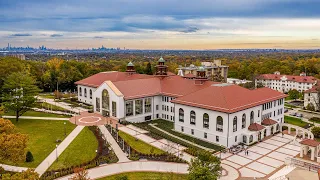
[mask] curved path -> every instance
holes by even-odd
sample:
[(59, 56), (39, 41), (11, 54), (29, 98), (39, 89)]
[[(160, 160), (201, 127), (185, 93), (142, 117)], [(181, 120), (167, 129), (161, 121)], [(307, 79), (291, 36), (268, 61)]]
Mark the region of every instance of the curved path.
[[(163, 162), (155, 161), (130, 161), (132, 162), (127, 162), (111, 164), (94, 168), (88, 170), (88, 177), (90, 177), (90, 179), (96, 179), (116, 174), (127, 172), (141, 171), (158, 172), (170, 172), (184, 174), (188, 173), (188, 164), (178, 163)], [(68, 180), (73, 175), (69, 175), (61, 178), (57, 178), (60, 180)]]

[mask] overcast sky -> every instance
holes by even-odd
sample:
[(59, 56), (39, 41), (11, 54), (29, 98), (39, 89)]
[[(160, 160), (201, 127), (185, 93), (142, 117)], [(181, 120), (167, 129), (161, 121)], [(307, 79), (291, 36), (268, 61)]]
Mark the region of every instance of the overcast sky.
[(47, 0), (0, 0), (0, 48), (10, 43), (14, 46), (35, 46), (44, 45), (50, 48), (80, 48), (97, 47), (103, 45), (107, 47), (120, 47), (144, 49), (206, 49), (229, 48), (320, 48), (320, 0), (55, 0), (51, 2)]

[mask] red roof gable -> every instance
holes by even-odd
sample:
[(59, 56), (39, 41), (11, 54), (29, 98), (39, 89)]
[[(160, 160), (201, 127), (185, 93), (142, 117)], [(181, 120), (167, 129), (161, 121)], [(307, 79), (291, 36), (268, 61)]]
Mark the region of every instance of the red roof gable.
[(305, 139), (301, 141), (300, 144), (306, 145), (314, 147), (317, 147), (320, 143), (320, 142), (317, 141), (312, 139)]
[(255, 123), (251, 124), (248, 128), (248, 130), (253, 131), (259, 131), (264, 129), (265, 127), (259, 124)]
[(308, 93), (316, 93), (320, 91), (320, 84), (317, 84), (312, 87), (312, 88), (305, 91), (303, 92)]
[(259, 76), (258, 75), (257, 79), (274, 80), (281, 80), (281, 79), (284, 75), (287, 79), (287, 81), (301, 82), (308, 83), (314, 83), (318, 80), (315, 77), (311, 76), (301, 76), (285, 75), (269, 74), (263, 74)]
[(233, 113), (241, 110), (246, 109), (272, 101), (287, 97), (287, 95), (271, 89), (267, 88), (262, 88), (251, 90), (241, 87), (237, 85), (229, 84), (215, 84), (203, 89), (176, 99), (171, 102), (185, 105), (198, 107), (211, 110), (229, 113)]
[(153, 78), (155, 76), (143, 74), (133, 74), (129, 75), (129, 74), (125, 72), (110, 71), (108, 72), (101, 72), (97, 74), (93, 75), (89, 77), (76, 82), (74, 84), (81, 85), (92, 87), (96, 87), (100, 86), (103, 82), (108, 80), (113, 82), (130, 80), (139, 79)]
[(265, 119), (262, 121), (262, 125), (268, 125), (266, 126), (277, 124), (277, 122), (273, 120), (268, 118), (269, 119)]

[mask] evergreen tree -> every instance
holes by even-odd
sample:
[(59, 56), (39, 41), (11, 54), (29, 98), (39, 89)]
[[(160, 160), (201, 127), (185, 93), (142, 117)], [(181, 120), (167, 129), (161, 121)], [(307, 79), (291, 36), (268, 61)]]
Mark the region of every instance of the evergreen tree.
[(152, 75), (153, 74), (151, 64), (149, 61), (146, 67), (145, 74)]

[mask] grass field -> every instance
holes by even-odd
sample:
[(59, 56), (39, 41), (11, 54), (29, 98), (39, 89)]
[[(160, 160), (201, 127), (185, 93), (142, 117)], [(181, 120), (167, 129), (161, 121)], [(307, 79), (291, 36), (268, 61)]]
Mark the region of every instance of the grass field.
[[(49, 113), (34, 111), (29, 111), (25, 112), (22, 116), (27, 116), (42, 117), (51, 117), (66, 118), (70, 117), (72, 116), (62, 115)], [(8, 111), (10, 112), (7, 112), (3, 115), (6, 116), (15, 116), (15, 113), (12, 111)]]
[(95, 136), (91, 130), (90, 131), (88, 127), (85, 127), (80, 133), (61, 155), (59, 156), (59, 160), (53, 163), (49, 170), (51, 170), (69, 167), (74, 165), (78, 165), (91, 160), (95, 158), (96, 154), (96, 152), (95, 152), (98, 148), (98, 142)]
[[(291, 124), (294, 125), (301, 127), (305, 127), (309, 124), (305, 122), (298, 118), (288, 116), (284, 116), (284, 119), (285, 123)], [(311, 126), (313, 126), (312, 123)]]
[(153, 150), (153, 154), (161, 154), (165, 153), (165, 152), (144, 142), (140, 140), (136, 140), (136, 138), (132, 136), (121, 131), (119, 131), (119, 136), (125, 140), (132, 148), (141, 153), (146, 154), (151, 154), (152, 148)]
[(62, 107), (50, 104), (46, 102), (40, 102), (36, 104), (36, 107), (41, 109), (41, 108), (54, 111), (66, 111), (66, 109), (62, 108)]
[[(23, 162), (8, 162), (4, 161), (0, 163), (12, 165), (35, 168), (55, 149), (56, 144), (55, 140), (59, 139), (63, 140), (65, 138), (64, 133), (64, 127), (66, 127), (66, 131), (67, 135), (75, 128), (75, 125), (70, 123), (69, 121), (60, 121), (40, 120), (24, 119), (20, 119), (17, 124), (13, 118), (12, 123), (17, 127), (18, 131), (24, 134), (27, 134), (28, 136), (27, 150), (31, 151), (34, 157), (34, 161), (29, 163)], [(66, 122), (66, 125), (63, 123)]]
[(185, 180), (187, 179), (187, 175), (183, 174), (166, 173), (152, 172), (130, 172), (128, 173), (124, 173), (110, 176), (99, 179), (100, 180), (120, 180), (121, 178), (122, 177), (127, 176), (128, 178), (128, 180)]

